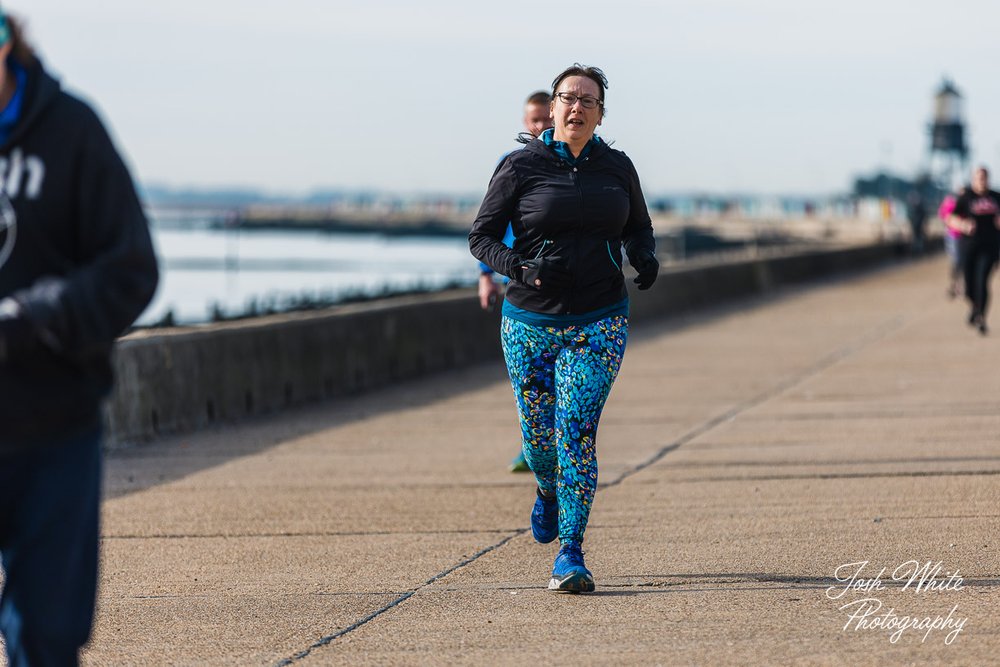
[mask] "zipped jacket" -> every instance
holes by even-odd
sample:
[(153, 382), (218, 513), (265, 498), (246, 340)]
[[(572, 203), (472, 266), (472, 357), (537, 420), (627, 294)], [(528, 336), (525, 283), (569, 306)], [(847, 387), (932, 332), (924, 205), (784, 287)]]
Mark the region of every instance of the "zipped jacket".
[[(626, 255), (633, 258), (640, 249), (654, 250), (655, 246), (651, 222), (635, 168), (628, 156), (602, 142), (595, 145), (587, 156), (572, 166), (538, 138), (519, 151), (512, 152), (497, 167), (469, 236), (471, 254), (494, 270), (511, 278), (504, 298), (513, 305), (528, 311), (547, 314), (583, 314), (627, 300), (623, 274), (623, 244)], [(543, 285), (540, 289), (517, 280), (522, 261), (546, 257), (563, 263), (573, 277), (570, 286), (558, 289)], [(509, 221), (516, 238), (512, 249), (501, 242)]]

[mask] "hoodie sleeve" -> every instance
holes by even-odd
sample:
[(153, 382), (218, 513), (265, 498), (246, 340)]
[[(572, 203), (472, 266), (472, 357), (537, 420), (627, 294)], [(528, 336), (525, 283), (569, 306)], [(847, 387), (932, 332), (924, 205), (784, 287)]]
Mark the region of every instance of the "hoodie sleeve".
[(99, 119), (88, 109), (81, 149), (75, 156), (79, 171), (75, 192), (66, 194), (75, 201), (77, 258), (74, 269), (65, 276), (44, 276), (28, 288), (13, 294), (14, 298), (47, 346), (72, 358), (83, 358), (106, 351), (142, 312), (151, 300), (158, 282), (158, 270), (146, 219), (129, 173)]
[(645, 249), (655, 254), (655, 241), (651, 221), (636, 169), (630, 159), (622, 153), (628, 169), (630, 203), (629, 216), (623, 231), (622, 238), (626, 253), (630, 260), (641, 250)]
[(513, 219), (518, 193), (517, 175), (508, 156), (498, 165), (489, 185), (488, 190), (469, 234), (470, 250), (474, 257), (495, 271), (511, 278), (523, 259), (503, 243), (508, 224)]

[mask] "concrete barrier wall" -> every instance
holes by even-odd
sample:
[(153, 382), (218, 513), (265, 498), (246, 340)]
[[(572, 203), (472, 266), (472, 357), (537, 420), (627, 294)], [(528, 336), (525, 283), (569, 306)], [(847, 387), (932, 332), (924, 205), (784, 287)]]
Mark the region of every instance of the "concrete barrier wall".
[[(240, 322), (133, 334), (119, 341), (115, 360), (117, 383), (107, 409), (108, 443), (114, 447), (145, 441), (162, 434), (190, 431), (313, 401), (352, 395), (387, 384), (500, 357), (498, 314), (481, 311), (473, 288), (428, 295), (395, 298), (315, 312), (264, 317)], [(633, 295), (631, 311), (633, 327), (644, 321), (765, 292), (776, 287), (874, 266), (901, 254), (898, 245), (882, 245), (814, 251), (770, 258), (737, 260), (665, 270), (650, 291)]]
[(763, 258), (740, 259), (701, 265), (682, 266), (662, 272), (656, 283), (647, 293), (633, 292), (629, 311), (634, 325), (646, 320), (719, 304), (728, 301), (765, 293), (777, 287), (802, 283), (838, 274), (871, 268), (905, 255), (906, 247), (896, 243), (881, 244), (835, 249), (802, 251)]

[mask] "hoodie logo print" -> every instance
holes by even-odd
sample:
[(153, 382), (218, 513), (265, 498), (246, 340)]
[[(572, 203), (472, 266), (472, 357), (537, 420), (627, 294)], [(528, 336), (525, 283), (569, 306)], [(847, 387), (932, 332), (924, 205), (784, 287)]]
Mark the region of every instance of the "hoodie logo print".
[(10, 198), (17, 198), (23, 192), (28, 199), (37, 199), (40, 195), (45, 173), (45, 164), (39, 157), (31, 155), (25, 157), (20, 148), (14, 148), (9, 157), (0, 157), (0, 189)]
[(16, 219), (16, 214), (12, 205), (7, 197), (0, 195), (0, 270), (2, 270), (13, 250), (16, 239), (17, 228)]

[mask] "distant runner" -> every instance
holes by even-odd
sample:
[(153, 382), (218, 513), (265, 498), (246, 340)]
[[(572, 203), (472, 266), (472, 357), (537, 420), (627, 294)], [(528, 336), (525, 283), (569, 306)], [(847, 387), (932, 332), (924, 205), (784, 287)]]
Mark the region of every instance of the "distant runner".
[(989, 173), (985, 167), (979, 167), (973, 171), (971, 190), (960, 196), (956, 202), (953, 218), (956, 226), (967, 238), (964, 262), (965, 291), (971, 307), (967, 323), (976, 327), (983, 336), (987, 333), (986, 316), (989, 300), (989, 279), (1000, 254), (1000, 194), (989, 189)]

